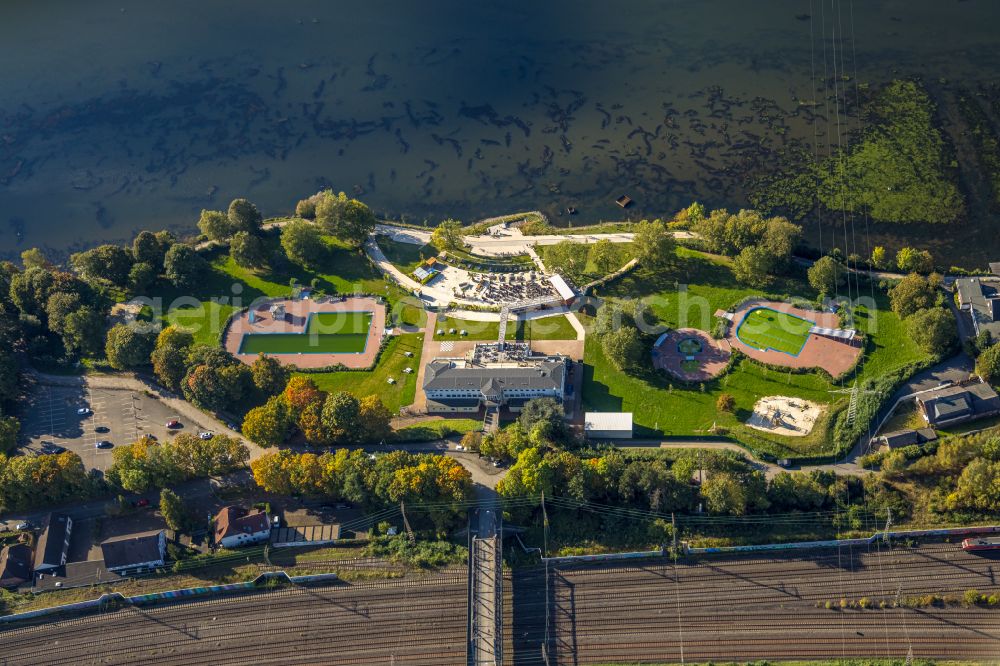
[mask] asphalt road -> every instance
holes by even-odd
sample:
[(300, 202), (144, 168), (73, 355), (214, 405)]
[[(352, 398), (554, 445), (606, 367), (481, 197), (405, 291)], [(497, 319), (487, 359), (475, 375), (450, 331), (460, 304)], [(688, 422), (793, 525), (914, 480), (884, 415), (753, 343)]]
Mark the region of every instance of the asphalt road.
[[(546, 664), (542, 651), (548, 649), (549, 664), (587, 665), (604, 663), (740, 661), (879, 657), (903, 660), (911, 648), (915, 659), (995, 659), (1000, 652), (1000, 609), (955, 606), (878, 609), (878, 602), (930, 594), (962, 595), (968, 588), (993, 595), (1000, 591), (996, 576), (1000, 560), (964, 553), (956, 544), (929, 544), (917, 548), (889, 550), (881, 544), (870, 549), (834, 549), (753, 559), (713, 557), (680, 564), (676, 569), (668, 562), (638, 566), (552, 567), (547, 582), (543, 570), (515, 576), (512, 634), (518, 664)], [(827, 610), (825, 601), (859, 600), (866, 596), (875, 606), (867, 610)]]
[(55, 621), (0, 632), (0, 662), (6, 666), (72, 664), (156, 664), (162, 666), (200, 664), (247, 666), (253, 664), (331, 664), (354, 665), (385, 664), (436, 666), (464, 664), (466, 653), (466, 577), (464, 569), (417, 578), (260, 592), (201, 601), (136, 608)]

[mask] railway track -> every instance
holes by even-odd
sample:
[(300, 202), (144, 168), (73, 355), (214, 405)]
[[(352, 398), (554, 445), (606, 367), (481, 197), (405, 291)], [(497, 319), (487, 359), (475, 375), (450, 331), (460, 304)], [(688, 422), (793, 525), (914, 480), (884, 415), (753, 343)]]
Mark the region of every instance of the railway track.
[[(505, 665), (568, 664), (579, 666), (612, 662), (779, 659), (904, 658), (911, 648), (915, 658), (995, 660), (1000, 653), (1000, 609), (948, 605), (917, 608), (893, 607), (895, 599), (939, 594), (958, 598), (968, 589), (1000, 594), (996, 577), (1000, 562), (966, 553), (950, 543), (891, 549), (879, 544), (869, 547), (756, 557), (707, 557), (677, 563), (659, 559), (628, 566), (588, 565), (522, 569), (507, 573), (505, 611)], [(188, 602), (127, 608), (107, 613), (64, 618), (0, 631), (0, 662), (6, 666), (26, 664), (139, 664), (248, 666), (254, 664), (406, 664), (436, 666), (466, 663), (466, 574), (464, 567), (425, 576), (302, 588), (285, 588)], [(870, 599), (872, 608), (826, 609), (823, 604)]]
[[(969, 555), (950, 544), (936, 544), (910, 549), (890, 549), (878, 543), (871, 547), (825, 551), (761, 558), (710, 558), (688, 563), (655, 562), (641, 566), (566, 566), (550, 569), (547, 595), (514, 595), (512, 665), (545, 664), (546, 627), (548, 664), (585, 664), (650, 661), (687, 661), (877, 657), (904, 658), (910, 649), (917, 658), (996, 659), (1000, 652), (1000, 609), (952, 607), (892, 608), (895, 599), (936, 594), (960, 598), (967, 588), (989, 593), (1000, 593), (994, 573), (999, 563)], [(870, 609), (827, 610), (822, 603), (844, 599), (855, 602), (864, 597), (872, 601)], [(514, 582), (514, 589), (544, 586), (545, 573), (539, 570), (518, 573), (529, 580)], [(887, 608), (877, 608), (880, 600), (887, 601)]]

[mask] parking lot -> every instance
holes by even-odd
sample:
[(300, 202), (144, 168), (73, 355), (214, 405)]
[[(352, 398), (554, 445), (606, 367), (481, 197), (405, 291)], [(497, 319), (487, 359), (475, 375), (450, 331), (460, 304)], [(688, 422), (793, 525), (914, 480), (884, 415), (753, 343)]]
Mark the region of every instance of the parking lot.
[[(142, 435), (150, 434), (161, 440), (186, 429), (168, 430), (165, 426), (167, 421), (178, 416), (161, 402), (139, 392), (116, 389), (94, 389), (37, 385), (22, 413), (22, 453), (42, 453), (43, 446), (48, 442), (79, 454), (87, 468), (106, 470), (111, 464), (113, 448), (101, 449), (96, 448), (97, 441), (108, 440), (115, 446), (132, 443)], [(87, 407), (92, 413), (80, 416), (76, 410)]]

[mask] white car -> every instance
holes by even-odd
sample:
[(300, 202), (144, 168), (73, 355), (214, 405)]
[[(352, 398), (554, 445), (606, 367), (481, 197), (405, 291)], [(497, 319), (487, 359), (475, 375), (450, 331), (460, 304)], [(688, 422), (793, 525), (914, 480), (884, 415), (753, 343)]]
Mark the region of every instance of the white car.
[(92, 413), (90, 408), (86, 407), (82, 407), (82, 408), (77, 409), (77, 415), (84, 416), (90, 415)]
[(202, 440), (210, 440), (214, 435), (214, 433), (210, 431), (199, 432), (199, 438)]
[(456, 450), (459, 451), (464, 451), (465, 449), (466, 448), (462, 445), (456, 445)]

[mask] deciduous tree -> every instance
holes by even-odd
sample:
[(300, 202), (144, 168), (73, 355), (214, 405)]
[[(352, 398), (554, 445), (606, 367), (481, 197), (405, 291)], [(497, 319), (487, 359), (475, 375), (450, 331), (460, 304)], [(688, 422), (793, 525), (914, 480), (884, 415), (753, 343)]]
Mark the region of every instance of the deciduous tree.
[(267, 262), (267, 253), (264, 241), (258, 236), (246, 231), (239, 231), (232, 238), (230, 244), (230, 255), (238, 266), (255, 269), (263, 267)]
[(616, 330), (601, 336), (602, 349), (610, 362), (618, 369), (624, 371), (635, 370), (640, 364), (643, 351), (638, 331), (630, 326), (624, 326)]
[(911, 338), (924, 351), (930, 354), (941, 356), (955, 347), (957, 343), (957, 326), (954, 317), (951, 312), (943, 308), (934, 307), (917, 311), (907, 319), (907, 329)]
[(461, 222), (453, 219), (446, 219), (439, 224), (432, 233), (431, 242), (438, 250), (446, 251), (460, 249), (463, 247), (464, 241), (462, 234), (462, 227)]
[(150, 363), (150, 357), (153, 347), (153, 334), (144, 327), (140, 328), (136, 325), (117, 324), (108, 331), (105, 344), (105, 351), (109, 364), (117, 370), (124, 370), (139, 367)]
[(220, 241), (229, 238), (235, 231), (234, 226), (226, 214), (220, 211), (202, 210), (197, 226), (201, 232), (210, 240)]
[(234, 233), (243, 232), (254, 234), (259, 234), (263, 219), (261, 214), (255, 205), (246, 199), (239, 198), (232, 201), (229, 206), (227, 216), (232, 229)]
[(277, 446), (285, 442), (289, 436), (292, 424), (292, 420), (286, 400), (282, 394), (270, 398), (265, 405), (253, 408), (247, 412), (243, 422), (242, 429), (243, 434), (256, 444), (267, 447)]
[(909, 247), (904, 247), (897, 252), (896, 259), (897, 266), (901, 271), (909, 273), (914, 272), (922, 274), (930, 274), (934, 269), (934, 261), (930, 252)]
[(810, 285), (820, 293), (830, 296), (836, 294), (845, 281), (846, 275), (846, 270), (840, 263), (830, 256), (824, 256), (815, 262), (807, 271), (807, 275)]
[(643, 220), (635, 226), (633, 244), (636, 259), (645, 267), (652, 270), (660, 269), (673, 263), (675, 259), (676, 243), (673, 236), (667, 229), (662, 220), (657, 219), (652, 221)]
[(327, 247), (323, 240), (321, 232), (315, 224), (301, 220), (295, 220), (281, 228), (281, 245), (290, 261), (305, 267), (312, 268), (320, 266), (327, 255)]
[(316, 223), (327, 233), (355, 247), (361, 246), (376, 226), (376, 218), (368, 206), (358, 200), (348, 198), (344, 192), (335, 195), (329, 190), (319, 195), (315, 210)]
[(166, 278), (179, 288), (192, 288), (199, 284), (208, 269), (207, 263), (192, 247), (179, 243), (174, 243), (166, 253), (164, 261), (164, 271)]
[(936, 305), (938, 298), (937, 281), (923, 277), (915, 273), (911, 273), (889, 290), (890, 302), (893, 311), (901, 318), (906, 318), (920, 310), (930, 308)]

